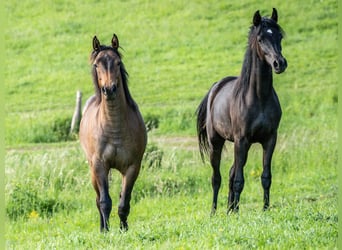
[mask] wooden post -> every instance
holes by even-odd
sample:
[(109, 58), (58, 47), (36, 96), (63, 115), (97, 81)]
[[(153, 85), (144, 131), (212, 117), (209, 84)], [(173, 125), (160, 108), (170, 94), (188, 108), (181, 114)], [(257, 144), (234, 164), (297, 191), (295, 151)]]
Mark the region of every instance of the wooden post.
[(82, 92), (78, 90), (76, 93), (76, 105), (72, 119), (70, 130), (70, 134), (74, 133), (78, 133), (81, 118), (81, 114), (82, 98)]

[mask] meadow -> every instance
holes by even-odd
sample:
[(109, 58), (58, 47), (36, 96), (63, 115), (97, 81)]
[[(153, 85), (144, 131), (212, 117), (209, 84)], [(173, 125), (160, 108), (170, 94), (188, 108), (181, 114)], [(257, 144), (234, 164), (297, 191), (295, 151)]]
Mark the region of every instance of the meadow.
[[(332, 249), (337, 248), (338, 228), (337, 195), (338, 186), (337, 175), (337, 26), (337, 1), (304, 1), (261, 3), (255, 0), (227, 1), (95, 1), (23, 1), (4, 2), (6, 15), (5, 44), (5, 167), (6, 249)], [(262, 213), (262, 189), (260, 181), (262, 154), (260, 144), (251, 148), (245, 170), (245, 187), (241, 196), (240, 214), (226, 216), (228, 171), (232, 163), (232, 145), (227, 142), (221, 165), (223, 183), (219, 195), (218, 213), (210, 218), (212, 192), (210, 183), (211, 169), (208, 161), (202, 162), (199, 155), (196, 134), (196, 108), (212, 83), (228, 75), (239, 75), (247, 41), (247, 36), (254, 12), (259, 9), (263, 16), (271, 14), (272, 7), (278, 8), (279, 22), (286, 34), (283, 44), (283, 53), (289, 65), (285, 73), (274, 76), (274, 85), (282, 106), (283, 114), (279, 130), (279, 137), (273, 159), (273, 178), (271, 190), (271, 210)], [(116, 171), (112, 170), (110, 192), (114, 202), (110, 221), (111, 229), (107, 234), (99, 234), (98, 212), (95, 203), (95, 193), (90, 182), (89, 169), (79, 144), (77, 134), (69, 135), (69, 128), (75, 104), (76, 90), (82, 90), (84, 103), (93, 92), (88, 58), (92, 48), (92, 39), (95, 34), (104, 44), (108, 44), (114, 32), (119, 37), (123, 61), (129, 74), (129, 88), (150, 129), (148, 133), (148, 145), (143, 162), (142, 170), (134, 188), (129, 219), (129, 232), (119, 232), (119, 221), (116, 211), (121, 179)]]

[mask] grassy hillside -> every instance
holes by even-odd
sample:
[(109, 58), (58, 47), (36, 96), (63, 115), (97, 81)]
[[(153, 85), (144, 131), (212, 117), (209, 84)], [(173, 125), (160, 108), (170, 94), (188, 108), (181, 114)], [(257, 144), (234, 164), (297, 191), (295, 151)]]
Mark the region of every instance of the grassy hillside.
[(7, 121), (6, 126), (7, 134), (6, 139), (8, 144), (48, 141), (54, 136), (50, 129), (58, 119), (63, 120), (72, 116), (76, 91), (81, 90), (86, 100), (93, 92), (88, 61), (91, 48), (92, 37), (96, 34), (104, 44), (109, 42), (114, 31), (118, 36), (123, 50), (125, 64), (130, 76), (130, 86), (133, 95), (141, 107), (144, 116), (153, 115), (160, 119), (160, 134), (194, 134), (194, 123), (193, 114), (199, 102), (211, 84), (224, 76), (239, 74), (246, 44), (246, 39), (252, 16), (257, 8), (264, 15), (270, 15), (272, 6), (278, 6), (280, 23), (288, 35), (283, 43), (284, 53), (289, 63), (289, 67), (286, 73), (275, 77), (275, 84), (286, 112), (282, 124), (286, 128), (300, 117), (309, 121), (315, 114), (333, 106), (337, 99), (336, 92), (336, 44), (337, 25), (336, 2), (317, 3), (313, 1), (312, 10), (307, 11), (307, 3), (283, 4), (279, 1), (275, 3), (260, 5), (251, 1), (243, 1), (238, 4), (214, 3), (201, 1), (190, 4), (179, 2), (147, 3), (143, 1), (119, 3), (69, 3), (62, 1), (57, 1), (34, 4), (30, 1), (17, 3), (12, 2), (7, 4), (9, 28), (6, 32), (6, 72), (5, 76)]
[[(4, 4), (7, 15), (7, 28), (5, 32), (5, 89), (6, 173), (7, 249), (90, 249), (94, 248), (113, 249), (154, 249), (233, 248), (330, 249), (336, 247), (337, 231), (337, 41), (337, 1), (309, 1), (260, 3), (254, 0), (233, 2), (221, 1), (97, 1), (11, 1)], [(232, 160), (232, 146), (228, 143), (222, 161), (223, 185), (220, 192), (218, 215), (210, 219), (211, 193), (210, 180), (211, 170), (208, 162), (202, 165), (197, 148), (195, 125), (195, 110), (212, 83), (227, 75), (239, 75), (247, 41), (247, 34), (254, 12), (259, 9), (262, 15), (271, 15), (272, 6), (278, 8), (279, 22), (287, 34), (283, 43), (283, 54), (289, 63), (285, 73), (274, 76), (275, 85), (283, 110), (278, 142), (273, 161), (273, 182), (271, 192), (271, 212), (261, 213), (262, 191), (260, 183), (261, 148), (257, 145), (252, 147), (245, 170), (246, 185), (241, 198), (241, 210), (239, 216), (225, 216), (228, 170)], [(98, 217), (87, 165), (76, 136), (68, 137), (68, 128), (74, 108), (76, 91), (83, 91), (83, 104), (93, 92), (88, 58), (91, 51), (93, 35), (97, 35), (102, 43), (108, 44), (114, 32), (118, 34), (126, 68), (129, 73), (130, 90), (146, 121), (157, 121), (159, 126), (149, 133), (149, 143), (142, 170), (134, 190), (131, 213), (129, 220), (130, 230), (125, 234), (119, 233), (115, 207), (111, 216), (112, 231), (105, 235), (98, 234)], [(115, 205), (120, 187), (120, 176), (113, 170), (111, 184), (111, 195)]]

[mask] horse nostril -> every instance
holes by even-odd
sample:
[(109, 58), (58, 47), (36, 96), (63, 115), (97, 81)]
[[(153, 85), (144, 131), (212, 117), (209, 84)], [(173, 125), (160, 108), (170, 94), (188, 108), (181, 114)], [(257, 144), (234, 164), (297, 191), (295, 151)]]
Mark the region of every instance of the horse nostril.
[(106, 87), (102, 87), (101, 89), (104, 95), (107, 95), (107, 91)]
[(273, 64), (274, 68), (277, 69), (279, 65), (277, 61), (274, 61)]
[(115, 84), (113, 86), (112, 84), (111, 90), (113, 94), (117, 89), (117, 86)]

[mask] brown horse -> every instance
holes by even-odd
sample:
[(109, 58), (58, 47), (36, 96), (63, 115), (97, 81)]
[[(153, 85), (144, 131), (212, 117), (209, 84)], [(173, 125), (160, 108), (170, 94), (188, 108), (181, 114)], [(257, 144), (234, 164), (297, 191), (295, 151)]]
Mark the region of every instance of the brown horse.
[(111, 168), (117, 169), (122, 174), (122, 184), (118, 209), (118, 214), (120, 218), (120, 226), (121, 230), (128, 230), (127, 220), (130, 210), (130, 202), (132, 189), (140, 171), (141, 163), (147, 141), (147, 137), (145, 125), (137, 105), (131, 96), (127, 85), (128, 75), (125, 69), (120, 53), (118, 52), (119, 44), (118, 37), (114, 33), (110, 46), (101, 45), (96, 36), (93, 39), (93, 50), (90, 57), (90, 61), (92, 68), (93, 82), (96, 94), (89, 98), (85, 106), (82, 117), (79, 134), (80, 142), (85, 153), (90, 167), (92, 183), (97, 195), (96, 202), (100, 215), (100, 231), (108, 231), (109, 223), (109, 218), (112, 207), (112, 202), (109, 192), (109, 188), (108, 175)]
[(263, 148), (263, 171), (261, 177), (261, 181), (264, 191), (264, 209), (269, 208), (269, 194), (271, 183), (271, 161), (277, 138), (277, 132), (282, 113), (279, 101), (273, 86), (272, 70), (278, 74), (284, 72), (287, 66), (287, 61), (282, 55), (281, 41), (284, 33), (278, 24), (278, 14), (274, 7), (271, 18), (261, 17), (259, 11), (254, 12), (253, 23), (250, 29), (247, 48), (240, 76), (236, 77), (226, 77), (214, 84), (202, 101), (197, 110), (197, 128), (200, 150), (202, 157), (204, 153), (209, 153), (210, 161), (213, 170), (212, 181), (213, 194), (212, 215), (216, 212), (218, 193), (221, 183), (220, 164), (222, 148), (226, 140), (234, 142), (234, 162), (230, 170), (229, 179), (228, 211), (238, 211), (240, 196), (244, 186), (243, 168), (246, 162), (249, 149), (252, 143), (260, 143)]

